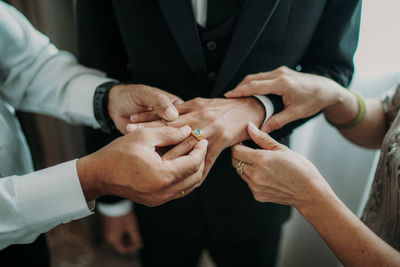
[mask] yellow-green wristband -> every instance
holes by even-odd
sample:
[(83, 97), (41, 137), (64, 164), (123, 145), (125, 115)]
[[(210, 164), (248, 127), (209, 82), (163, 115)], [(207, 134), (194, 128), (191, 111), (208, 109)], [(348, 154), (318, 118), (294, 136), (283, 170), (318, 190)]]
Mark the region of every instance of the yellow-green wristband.
[(349, 92), (355, 96), (358, 104), (358, 113), (356, 117), (351, 121), (347, 123), (343, 124), (337, 124), (333, 123), (328, 120), (327, 119), (328, 123), (340, 130), (349, 129), (354, 127), (358, 125), (364, 118), (366, 114), (366, 105), (364, 100), (363, 99), (357, 92), (349, 90)]

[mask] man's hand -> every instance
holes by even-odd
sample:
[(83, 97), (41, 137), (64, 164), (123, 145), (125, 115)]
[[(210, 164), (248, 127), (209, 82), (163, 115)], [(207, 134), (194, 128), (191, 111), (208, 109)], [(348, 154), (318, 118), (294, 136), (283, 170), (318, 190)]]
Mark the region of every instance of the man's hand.
[(225, 96), (228, 98), (244, 97), (258, 94), (262, 95), (269, 94), (281, 95), (286, 109), (272, 116), (261, 128), (268, 133), (278, 129), (295, 120), (308, 117), (313, 115), (324, 109), (325, 107), (339, 103), (344, 100), (343, 93), (347, 92), (338, 84), (332, 80), (321, 76), (297, 72), (286, 67), (281, 67), (271, 71), (247, 76), (234, 90), (226, 93)]
[(169, 93), (156, 88), (139, 84), (129, 84), (127, 85), (117, 85), (112, 88), (109, 93), (108, 106), (109, 115), (114, 122), (117, 128), (121, 133), (126, 134), (126, 125), (130, 122), (129, 119), (131, 115), (150, 110), (154, 111), (159, 117), (169, 121), (175, 120), (178, 116), (178, 112), (174, 106), (183, 102), (180, 98)]
[[(176, 127), (181, 127), (184, 125), (190, 125), (193, 129), (197, 128), (202, 130), (204, 138), (209, 141), (209, 145), (203, 177), (207, 175), (213, 164), (219, 155), (224, 149), (247, 139), (248, 137), (246, 130), (247, 123), (250, 121), (257, 125), (261, 124), (265, 116), (264, 108), (259, 101), (253, 98), (229, 99), (207, 99), (197, 98), (176, 106), (180, 114), (177, 120), (168, 123), (169, 126)], [(135, 127), (143, 128), (159, 127), (163, 126), (160, 120), (155, 121), (158, 117), (152, 112), (147, 112), (131, 116), (131, 121), (135, 123)], [(191, 150), (193, 146), (197, 141), (194, 137), (190, 137), (181, 144), (178, 145), (163, 155), (163, 159), (173, 159), (177, 156), (186, 153)], [(138, 123), (144, 121), (155, 120), (147, 123)]]
[(173, 199), (179, 198), (191, 192), (203, 182), (202, 174), (204, 167), (204, 161), (207, 150), (207, 140), (198, 141), (188, 154), (172, 160), (164, 159), (156, 152), (156, 148), (179, 144), (190, 135), (191, 129), (188, 125), (180, 128), (167, 127), (147, 129), (139, 129), (115, 140), (100, 150), (77, 161), (77, 171), (86, 200), (92, 200), (103, 195), (114, 195), (123, 197), (148, 206), (157, 206)]
[(130, 212), (123, 216), (117, 217), (113, 217), (103, 216), (103, 233), (105, 238), (119, 253), (124, 254), (130, 253), (134, 252), (142, 247), (142, 239), (140, 234), (137, 220), (135, 216), (132, 212)]

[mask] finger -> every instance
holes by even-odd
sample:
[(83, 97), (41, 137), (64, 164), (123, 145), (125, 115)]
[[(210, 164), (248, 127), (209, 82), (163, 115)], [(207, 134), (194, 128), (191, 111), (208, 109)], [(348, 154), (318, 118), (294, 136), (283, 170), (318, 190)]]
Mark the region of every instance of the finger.
[(269, 80), (274, 79), (284, 74), (289, 74), (292, 72), (289, 68), (285, 66), (281, 66), (281, 67), (275, 69), (271, 71), (258, 73), (256, 74), (247, 75), (238, 86), (248, 83), (252, 81), (259, 80)]
[(160, 118), (158, 114), (154, 111), (147, 111), (149, 112), (144, 112), (136, 114), (131, 115), (130, 118), (130, 122), (135, 123), (149, 122), (153, 121), (160, 120)]
[(131, 224), (130, 230), (130, 234), (133, 244), (134, 249), (135, 251), (139, 249), (143, 246), (142, 243), (142, 238), (139, 230), (138, 223), (136, 218), (134, 218), (135, 222), (134, 224)]
[[(245, 163), (242, 168), (242, 173), (249, 177), (253, 177), (254, 174), (256, 170), (256, 168), (252, 165), (246, 162), (243, 163)], [(241, 174), (238, 169), (237, 167), (239, 162), (241, 162), (241, 161), (233, 157), (232, 158), (232, 164), (233, 166), (237, 171), (239, 175)]]
[(302, 118), (302, 116), (299, 116), (300, 112), (294, 112), (293, 108), (288, 108), (274, 115), (270, 118), (267, 121), (262, 127), (261, 130), (267, 132), (265, 133), (269, 133), (275, 130), (277, 130), (281, 128), (287, 124), (296, 120)]
[(259, 151), (243, 145), (238, 144), (238, 145), (231, 146), (233, 147), (231, 149), (232, 153), (232, 157), (240, 161), (243, 161), (247, 163), (252, 165), (256, 165), (256, 158), (257, 160)]
[(204, 161), (203, 161), (198, 171), (194, 174), (186, 178), (175, 184), (170, 187), (171, 196), (170, 200), (184, 197), (188, 195), (192, 192), (202, 184), (204, 180), (204, 178), (202, 178), (202, 174), (204, 169)]
[(173, 120), (177, 119), (178, 115), (179, 115), (173, 103), (173, 101), (166, 93), (159, 89), (145, 86), (139, 88), (136, 94), (140, 99), (141, 104), (147, 107), (151, 107), (161, 118), (168, 120)]
[(283, 88), (278, 86), (278, 84), (277, 80), (255, 80), (248, 83), (238, 86), (237, 88), (232, 91), (225, 93), (225, 97), (229, 98), (240, 97), (256, 95), (260, 95), (271, 94), (282, 95), (283, 91), (282, 92)]
[(205, 178), (207, 176), (215, 162), (220, 153), (221, 152), (217, 152), (215, 148), (210, 148), (210, 149), (207, 154), (205, 162), (205, 167), (203, 173), (203, 178)]
[(176, 182), (190, 176), (195, 173), (200, 169), (203, 162), (205, 158), (207, 151), (208, 142), (205, 138), (195, 145), (192, 151), (187, 155), (179, 157), (173, 160), (168, 161), (164, 161), (168, 166), (174, 172), (175, 176), (175, 182)]
[[(137, 128), (152, 128), (165, 127), (164, 123), (159, 119), (150, 122), (138, 123), (135, 124)], [(184, 116), (180, 116), (179, 119), (178, 119), (174, 121), (168, 122), (168, 126), (174, 127), (177, 128), (181, 127), (189, 123), (186, 122), (189, 121), (190, 121), (190, 117)]]
[(190, 136), (187, 138), (182, 142), (174, 147), (166, 153), (163, 155), (162, 159), (165, 160), (172, 160), (184, 155), (185, 155), (190, 151), (191, 151), (198, 141), (195, 137), (191, 136)]
[(175, 145), (180, 143), (188, 137), (191, 133), (191, 128), (187, 125), (180, 128), (168, 127), (170, 126), (164, 127), (144, 129), (143, 133), (145, 136), (146, 143), (152, 146), (162, 147), (166, 146)]
[[(249, 122), (247, 130), (252, 140), (258, 145), (264, 149), (269, 150), (277, 150), (281, 149), (281, 145), (268, 135), (268, 134), (261, 131), (256, 127), (253, 123)], [(241, 159), (242, 158), (234, 156), (236, 157), (235, 158)]]

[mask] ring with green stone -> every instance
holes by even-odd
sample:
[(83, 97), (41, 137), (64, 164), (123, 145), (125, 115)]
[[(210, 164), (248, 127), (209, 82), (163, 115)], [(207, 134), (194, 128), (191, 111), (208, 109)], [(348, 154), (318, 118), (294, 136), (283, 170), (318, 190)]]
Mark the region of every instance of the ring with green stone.
[(202, 131), (200, 129), (196, 128), (197, 129), (192, 130), (191, 134), (199, 141), (200, 141), (205, 138), (203, 136), (202, 134)]

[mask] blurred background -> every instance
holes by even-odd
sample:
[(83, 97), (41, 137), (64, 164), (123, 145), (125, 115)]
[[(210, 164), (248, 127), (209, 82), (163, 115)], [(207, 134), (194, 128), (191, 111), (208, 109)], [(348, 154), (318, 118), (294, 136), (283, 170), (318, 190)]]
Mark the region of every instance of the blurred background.
[[(377, 152), (358, 148), (345, 140), (319, 116), (296, 131), (293, 136), (293, 149), (303, 154), (316, 165), (338, 195), (352, 211), (359, 215), (366, 199), (376, 166)], [(364, 0), (363, 5), (361, 29), (359, 45), (355, 58), (356, 70), (351, 87), (366, 97), (376, 97), (393, 86), (400, 78), (400, 41), (398, 15), (400, 8), (400, 0)], [(141, 266), (135, 254), (121, 256), (105, 243), (101, 236), (101, 219), (95, 215), (85, 219), (59, 226), (47, 234), (51, 251), (52, 266)], [(85, 155), (83, 133), (80, 127), (67, 125), (61, 121), (45, 116), (22, 113), (18, 113), (19, 117), (31, 148), (36, 169), (40, 169)], [(60, 48), (76, 54), (76, 33), (74, 17), (75, 0), (34, 0), (10, 0), (4, 1), (13, 5), (28, 17), (34, 26), (50, 37), (51, 41)], [(339, 262), (315, 231), (297, 212), (293, 212), (291, 219), (285, 224), (280, 246), (279, 267), (300, 266), (338, 266)], [(201, 263), (202, 267), (213, 266), (205, 252)]]

